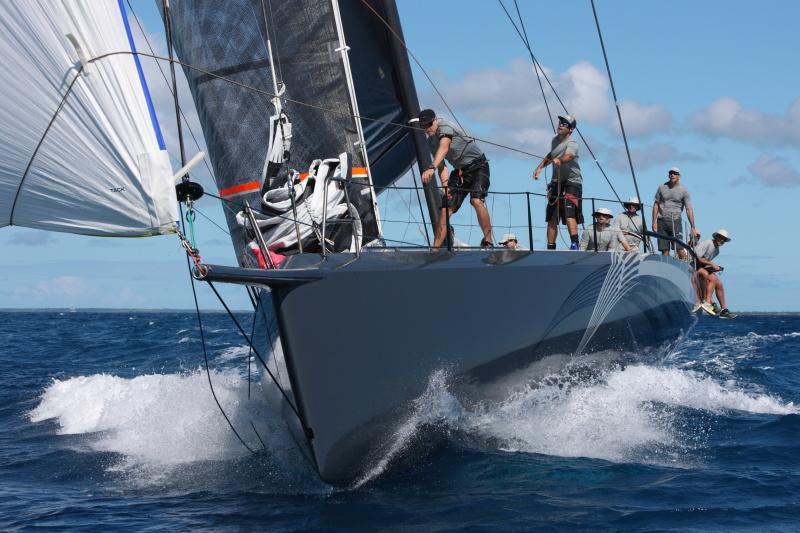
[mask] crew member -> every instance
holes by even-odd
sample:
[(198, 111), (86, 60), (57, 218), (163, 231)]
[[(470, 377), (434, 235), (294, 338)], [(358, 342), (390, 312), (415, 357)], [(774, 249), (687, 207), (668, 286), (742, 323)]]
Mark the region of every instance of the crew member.
[[(680, 183), (681, 173), (677, 167), (671, 167), (668, 172), (668, 181), (658, 187), (655, 197), (652, 214), (652, 223), (653, 231), (661, 235), (684, 240), (681, 216), (684, 208), (691, 227), (690, 240), (694, 241), (699, 234), (696, 228), (693, 210), (688, 190)], [(672, 241), (665, 239), (658, 239), (658, 247), (664, 256), (668, 256), (670, 249), (677, 249), (678, 258), (685, 260), (687, 256), (686, 250)]]
[[(488, 161), (474, 139), (466, 134), (461, 128), (442, 117), (437, 117), (433, 110), (425, 109), (418, 114), (419, 125), (425, 132), (434, 155), (432, 165), (422, 173), (422, 181), (427, 184), (438, 170), (441, 186), (446, 190), (441, 201), (443, 205), (435, 231), (434, 247), (442, 246), (447, 235), (447, 218), (458, 211), (468, 193), (472, 205), (476, 211), (477, 219), (483, 234), (481, 247), (493, 247), (493, 241), (490, 217), (485, 202), (490, 184), (490, 174)], [(445, 164), (445, 159), (455, 168), (450, 172)]]
[(571, 241), (570, 250), (578, 250), (578, 225), (583, 223), (581, 200), (582, 196), (582, 177), (579, 163), (578, 144), (571, 136), (576, 127), (576, 119), (570, 115), (558, 116), (559, 122), (557, 134), (551, 141), (551, 150), (535, 169), (533, 175), (533, 179), (538, 179), (540, 173), (543, 168), (552, 163), (554, 168), (551, 182), (548, 186), (548, 200), (546, 212), (547, 232), (547, 249), (555, 249), (557, 231), (559, 220), (567, 226)]
[(634, 196), (628, 199), (628, 201), (623, 203), (624, 211), (615, 219), (614, 224), (617, 229), (621, 231), (625, 239), (631, 245), (631, 251), (635, 251), (639, 250), (642, 239), (642, 218), (637, 212), (643, 207), (638, 197)]
[(693, 312), (702, 309), (713, 317), (716, 313), (712, 303), (712, 295), (716, 294), (718, 300), (721, 307), (719, 318), (734, 318), (733, 314), (729, 311), (726, 304), (724, 286), (719, 274), (724, 269), (712, 260), (718, 255), (720, 246), (731, 240), (728, 230), (720, 229), (712, 234), (712, 239), (701, 241), (694, 249), (697, 260), (698, 285), (701, 291), (704, 289), (704, 300), (694, 305)]
[[(580, 250), (585, 251), (611, 251), (621, 249), (628, 251), (632, 249), (620, 230), (610, 225), (613, 214), (610, 209), (602, 207), (596, 210), (593, 214), (595, 223), (584, 230), (580, 240)], [(597, 245), (595, 249), (595, 235), (597, 241)]]

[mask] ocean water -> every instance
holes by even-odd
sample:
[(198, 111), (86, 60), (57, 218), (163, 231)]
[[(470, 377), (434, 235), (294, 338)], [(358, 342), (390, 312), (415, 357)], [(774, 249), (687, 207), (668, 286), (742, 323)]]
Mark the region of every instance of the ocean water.
[[(612, 530), (763, 529), (794, 531), (800, 529), (800, 316), (742, 316), (732, 322), (703, 318), (668, 359), (658, 366), (633, 365), (583, 379), (559, 375), (517, 390), (499, 403), (465, 408), (449, 393), (445, 374), (432, 375), (427, 392), (415, 403), (415, 416), (397, 432), (395, 447), (359, 485), (344, 490), (321, 483), (295, 449), (280, 417), (273, 413), (266, 398), (275, 392), (253, 366), (248, 383), (248, 348), (225, 314), (203, 314), (213, 386), (221, 405), (243, 438), (257, 453), (249, 453), (230, 430), (211, 397), (194, 313), (4, 312), (0, 314), (0, 530), (45, 526), (58, 529), (215, 530), (268, 529), (272, 531), (374, 529), (411, 531), (555, 529)], [(395, 460), (424, 424), (444, 436), (444, 444), (412, 462)]]

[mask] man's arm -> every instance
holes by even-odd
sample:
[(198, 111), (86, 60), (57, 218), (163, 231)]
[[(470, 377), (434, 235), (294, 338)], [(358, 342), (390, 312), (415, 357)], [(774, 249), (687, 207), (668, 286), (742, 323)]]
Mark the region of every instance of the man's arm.
[(696, 228), (695, 220), (693, 210), (692, 204), (686, 204), (686, 211), (687, 217), (690, 223), (691, 229), (691, 233), (692, 237), (696, 237), (700, 234)]
[(549, 154), (544, 157), (540, 163), (536, 168), (533, 173), (533, 179), (538, 180), (541, 170), (549, 164), (550, 164), (551, 160), (551, 154)]
[(582, 234), (579, 246), (579, 250), (586, 251), (588, 248), (590, 236), (590, 229), (585, 229)]
[(442, 180), (442, 186), (446, 185), (448, 175), (450, 174), (444, 172), (444, 165), (445, 157), (450, 148), (451, 140), (449, 137), (442, 137), (439, 142), (439, 144), (431, 166), (422, 173), (422, 181), (427, 184), (433, 176), (436, 169), (440, 169), (440, 180)]
[(654, 200), (654, 202), (652, 212), (652, 224), (651, 226), (653, 230), (653, 232), (657, 232), (657, 220), (659, 212), (660, 206), (659, 202), (658, 200)]

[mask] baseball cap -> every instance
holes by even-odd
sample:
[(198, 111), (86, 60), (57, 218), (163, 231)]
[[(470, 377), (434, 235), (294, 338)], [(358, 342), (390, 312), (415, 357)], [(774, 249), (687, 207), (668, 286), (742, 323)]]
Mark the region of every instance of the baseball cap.
[(599, 207), (601, 208), (597, 208), (594, 212), (592, 216), (600, 214), (609, 216), (613, 218), (613, 214), (611, 210), (607, 208), (603, 207)]
[(669, 173), (674, 173), (680, 175), (681, 175), (680, 169), (677, 167), (673, 167), (669, 169)]
[(711, 235), (722, 237), (726, 242), (731, 240), (729, 233), (726, 229), (720, 229), (716, 231)]
[(418, 118), (419, 122), (419, 126), (423, 128), (427, 128), (433, 122), (436, 117), (435, 112), (431, 109), (424, 109), (419, 113)]

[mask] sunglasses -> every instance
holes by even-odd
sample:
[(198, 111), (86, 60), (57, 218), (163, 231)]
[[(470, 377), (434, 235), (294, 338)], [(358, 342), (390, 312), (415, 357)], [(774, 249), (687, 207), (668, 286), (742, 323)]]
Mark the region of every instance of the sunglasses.
[(563, 126), (568, 128), (570, 127), (570, 123), (564, 121), (560, 121), (559, 124), (559, 126)]
[(680, 176), (680, 173), (674, 172), (669, 172), (670, 177), (672, 175), (676, 175)]

